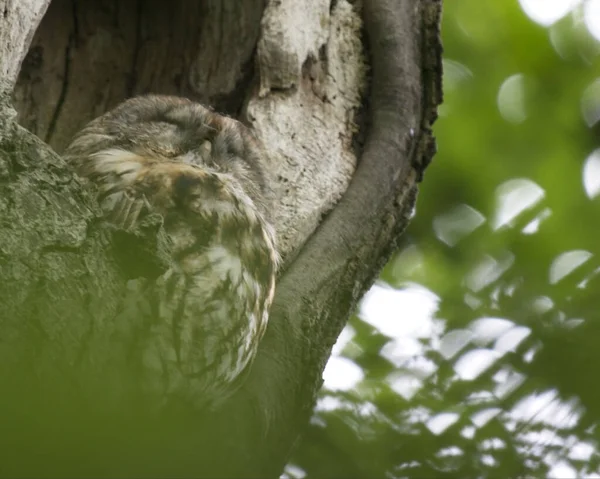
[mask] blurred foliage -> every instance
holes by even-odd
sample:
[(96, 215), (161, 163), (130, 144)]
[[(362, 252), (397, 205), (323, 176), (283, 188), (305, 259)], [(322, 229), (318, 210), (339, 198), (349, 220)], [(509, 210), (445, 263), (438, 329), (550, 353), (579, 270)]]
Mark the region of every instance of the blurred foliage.
[(325, 375), (326, 383), (309, 428), (283, 476), (299, 478), (460, 477), (600, 477), (600, 387), (596, 374), (600, 359), (600, 149), (600, 42), (586, 29), (585, 1), (550, 26), (541, 26), (528, 17), (517, 0), (446, 0), (443, 23), (445, 100), (435, 127), (439, 152), (425, 176), (414, 219), (396, 256), (392, 259), (339, 340)]

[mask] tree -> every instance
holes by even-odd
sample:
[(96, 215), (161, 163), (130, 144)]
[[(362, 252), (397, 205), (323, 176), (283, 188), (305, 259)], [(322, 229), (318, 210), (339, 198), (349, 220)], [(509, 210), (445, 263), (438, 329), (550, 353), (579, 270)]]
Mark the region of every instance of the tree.
[[(435, 149), (430, 129), (441, 97), (439, 22), (441, 3), (435, 0), (366, 0), (362, 6), (341, 0), (313, 3), (212, 0), (201, 2), (174, 1), (69, 2), (65, 0), (0, 1), (0, 139), (1, 183), (0, 270), (2, 407), (14, 421), (2, 433), (2, 475), (90, 475), (274, 477), (280, 473), (296, 439), (308, 421), (331, 347), (357, 302), (390, 255), (413, 210), (417, 184)], [(157, 410), (151, 398), (139, 394), (139, 379), (129, 363), (144, 307), (122, 273), (117, 239), (141, 252), (139, 261), (152, 263), (159, 254), (161, 230), (151, 226), (134, 237), (116, 233), (108, 241), (95, 201), (57, 154), (82, 125), (126, 97), (147, 92), (185, 95), (245, 120), (259, 133), (273, 154), (272, 164), (278, 178), (275, 223), (285, 261), (268, 330), (248, 380), (227, 405), (208, 417), (182, 405), (178, 410)], [(19, 113), (19, 127), (11, 103)], [(359, 11), (364, 14), (364, 36)]]

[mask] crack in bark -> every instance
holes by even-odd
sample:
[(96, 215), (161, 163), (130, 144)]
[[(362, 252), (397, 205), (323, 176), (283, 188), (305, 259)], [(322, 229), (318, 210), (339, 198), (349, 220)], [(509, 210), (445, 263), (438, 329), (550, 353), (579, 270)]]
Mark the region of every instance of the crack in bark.
[(73, 30), (74, 42), (74, 46), (76, 49), (79, 45), (79, 29), (78, 14), (77, 1), (79, 0), (72, 0), (72, 5), (71, 3), (72, 8)]
[(57, 123), (65, 103), (69, 87), (71, 54), (75, 41), (73, 32), (69, 37), (64, 55), (65, 61), (63, 72), (64, 79), (62, 85), (59, 97), (51, 118), (44, 140), (47, 143), (51, 143), (56, 130)]
[(129, 97), (133, 96), (138, 79), (137, 76), (137, 65), (142, 44), (142, 27), (143, 5), (143, 0), (137, 0), (136, 9), (136, 15), (135, 36), (131, 64), (131, 69), (128, 76), (126, 91), (126, 96)]

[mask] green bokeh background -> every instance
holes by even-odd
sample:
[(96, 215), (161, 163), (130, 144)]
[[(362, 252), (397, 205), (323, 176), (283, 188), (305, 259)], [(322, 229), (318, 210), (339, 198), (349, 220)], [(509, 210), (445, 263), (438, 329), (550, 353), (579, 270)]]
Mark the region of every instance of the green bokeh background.
[[(584, 21), (585, 1), (551, 26), (541, 26), (528, 17), (516, 0), (445, 0), (443, 21), (444, 61), (444, 101), (435, 129), (439, 150), (422, 183), (415, 217), (404, 238), (404, 244), (382, 273), (381, 282), (401, 291), (421, 285), (439, 297), (431, 334), (416, 338), (420, 347), (389, 359), (380, 353), (392, 340), (360, 312), (349, 323), (352, 339), (341, 345), (341, 355), (361, 368), (364, 377), (348, 390), (324, 389), (311, 425), (285, 472), (287, 477), (586, 477), (600, 477), (599, 451), (600, 391), (597, 378), (600, 361), (600, 195), (586, 194), (583, 175), (587, 158), (599, 147), (600, 87), (591, 87), (600, 76), (600, 42), (589, 33)], [(392, 386), (400, 375), (418, 385), (415, 395), (399, 395)], [(495, 355), (489, 367), (469, 378), (456, 373), (462, 368), (477, 368), (485, 355)], [(424, 321), (400, 307), (391, 313), (397, 322)], [(499, 228), (497, 221), (501, 212), (513, 211), (513, 219)], [(494, 325), (510, 330), (502, 339)], [(510, 207), (503, 203), (509, 191), (513, 201)], [(481, 318), (502, 318), (496, 322)]]

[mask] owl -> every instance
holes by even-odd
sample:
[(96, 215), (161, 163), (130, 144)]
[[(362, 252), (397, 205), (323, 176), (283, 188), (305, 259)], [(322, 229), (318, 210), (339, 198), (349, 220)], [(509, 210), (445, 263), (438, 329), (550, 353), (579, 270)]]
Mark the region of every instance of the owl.
[(63, 155), (79, 175), (93, 183), (107, 221), (119, 229), (132, 230), (148, 214), (160, 214), (168, 240), (170, 259), (168, 269), (152, 281), (148, 294), (154, 310), (140, 356), (143, 370), (165, 396), (184, 391), (195, 402), (216, 405), (235, 390), (251, 364), (268, 323), (269, 311), (274, 295), (278, 259), (274, 231), (269, 220), (271, 193), (265, 171), (265, 149), (249, 129), (236, 120), (223, 116), (185, 98), (152, 95), (130, 99), (90, 123), (77, 134)]

